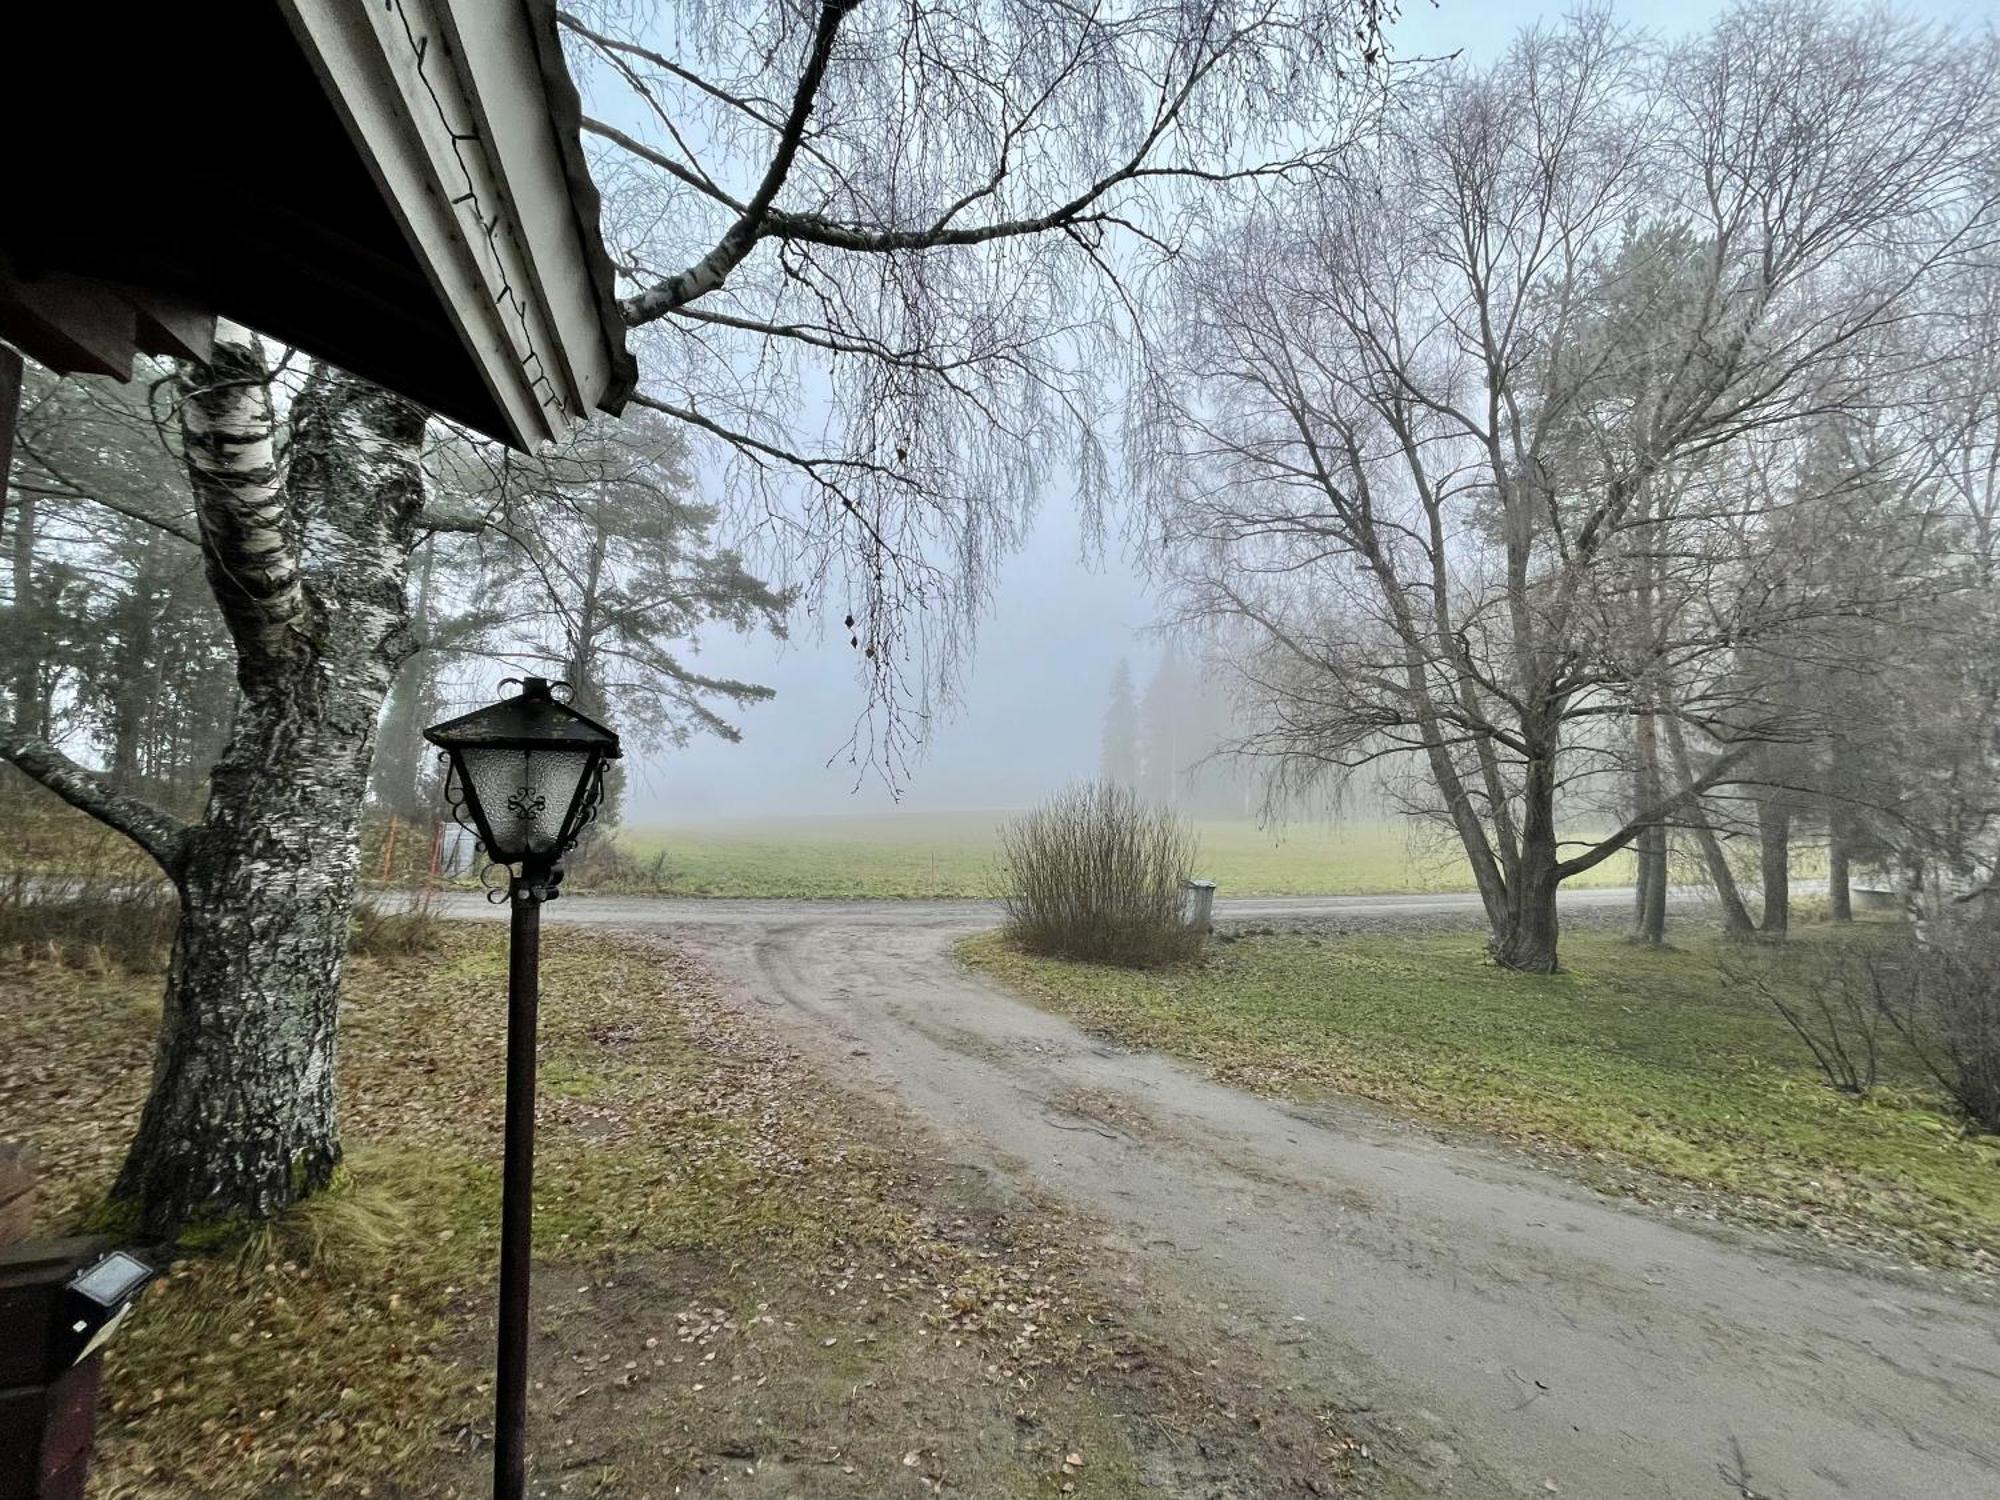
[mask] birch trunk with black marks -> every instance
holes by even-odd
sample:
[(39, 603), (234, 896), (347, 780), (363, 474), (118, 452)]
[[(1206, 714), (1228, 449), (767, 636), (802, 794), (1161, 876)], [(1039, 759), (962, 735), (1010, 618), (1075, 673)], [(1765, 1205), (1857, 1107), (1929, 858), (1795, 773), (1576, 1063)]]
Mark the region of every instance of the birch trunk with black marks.
[(113, 1195), (134, 1205), (142, 1234), (170, 1240), (194, 1222), (266, 1216), (327, 1183), (340, 1157), (335, 1087), (337, 997), (358, 875), (358, 825), (382, 701), (412, 643), (404, 584), (423, 494), (418, 455), (426, 414), (397, 396), (315, 364), (292, 407), (290, 461), (280, 475), (268, 373), (260, 344), (245, 329), (221, 325), (210, 362), (184, 368), (182, 430), (210, 586), (235, 647), (241, 700), (200, 820), (182, 825), (15, 727), (0, 736), (0, 753), (67, 800), (135, 839), (173, 879), (181, 898), (151, 1093)]
[(434, 752), (421, 735), (426, 724), (442, 716), (438, 692), (439, 654), (432, 609), (437, 563), (435, 545), (421, 545), (413, 555), (415, 602), (410, 627), (414, 650), (389, 690), (370, 777), (377, 805), (393, 816), (416, 824), (436, 815), (439, 803), (425, 773)]
[(422, 498), (419, 452), (425, 413), (400, 398), (316, 364), (292, 409), (292, 449), (282, 488), (274, 466), (271, 410), (260, 355), (248, 340), (219, 343), (215, 363), (191, 371), (183, 411), (187, 456), (205, 536), (210, 581), (237, 648), (241, 700), (228, 742), (211, 775), (207, 812), (189, 832), (176, 876), (182, 897), (152, 1091), (115, 1194), (136, 1201), (145, 1231), (170, 1236), (195, 1219), (269, 1214), (327, 1183), (340, 1157), (335, 1090), (336, 1005), (358, 875), (358, 827), (382, 701), (411, 644), (404, 580)]

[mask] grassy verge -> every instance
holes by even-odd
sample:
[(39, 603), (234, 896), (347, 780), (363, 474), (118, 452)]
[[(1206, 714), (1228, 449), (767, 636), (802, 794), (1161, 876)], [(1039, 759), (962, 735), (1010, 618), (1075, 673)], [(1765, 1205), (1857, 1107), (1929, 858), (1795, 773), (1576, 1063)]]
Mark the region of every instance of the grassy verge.
[[(1334, 1492), (1355, 1451), (1329, 1416), (1275, 1394), (1244, 1396), (1266, 1377), (1247, 1354), (1200, 1343), (1130, 1300), (1108, 1307), (1075, 1240), (1055, 1216), (993, 1191), (981, 1174), (940, 1162), (920, 1135), (841, 1096), (719, 1002), (701, 972), (660, 949), (559, 932), (545, 943), (532, 1446), (537, 1494), (1123, 1496), (1139, 1489), (1141, 1472), (1187, 1474), (1192, 1493), (1275, 1473), (1274, 1495)], [(486, 1491), (505, 971), (497, 930), (447, 927), (431, 951), (354, 959), (343, 1016), (342, 1102), (350, 1156), (337, 1189), (241, 1241), (181, 1260), (111, 1346), (95, 1496), (483, 1495)], [(0, 970), (0, 1118), (41, 1152), (45, 1225), (60, 1225), (103, 1192), (142, 1098), (157, 1017), (155, 978), (17, 959)]]
[[(986, 898), (995, 894), (996, 829), (1010, 815), (998, 812), (749, 820), (743, 822), (629, 829), (620, 834), (620, 846), (642, 867), (657, 868), (663, 888), (686, 895), (747, 898), (858, 899)], [(1246, 821), (1197, 821), (1201, 874), (1218, 882), (1225, 896), (1335, 895), (1470, 890), (1471, 875), (1456, 850), (1397, 823), (1306, 823), (1271, 832)], [(1579, 884), (1622, 885), (1631, 883), (1630, 861), (1619, 855), (1592, 870)]]
[(1861, 1103), (1824, 1087), (1803, 1048), (1762, 1000), (1722, 983), (1709, 945), (1651, 952), (1604, 933), (1565, 936), (1566, 974), (1545, 978), (1506, 973), (1485, 960), (1477, 937), (1263, 937), (1220, 945), (1202, 965), (1147, 974), (1026, 957), (992, 934), (967, 941), (963, 958), (1105, 1036), (1186, 1056), (1245, 1086), (1296, 1096), (1352, 1094), (1440, 1123), (1491, 1133), (1568, 1157), (1596, 1180), (1665, 1201), (1715, 1201), (1753, 1220), (1795, 1226), (1925, 1262), (1990, 1270), (2000, 1265), (2000, 1140), (1965, 1138), (1907, 1058), (1889, 1053), (1886, 1086)]

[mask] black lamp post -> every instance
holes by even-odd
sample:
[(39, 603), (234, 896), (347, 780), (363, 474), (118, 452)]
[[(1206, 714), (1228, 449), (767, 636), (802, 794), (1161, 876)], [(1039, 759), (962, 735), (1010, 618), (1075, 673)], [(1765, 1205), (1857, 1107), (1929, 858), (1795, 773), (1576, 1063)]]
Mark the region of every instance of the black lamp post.
[(554, 697), (547, 679), (529, 677), (518, 695), (429, 728), (424, 736), (442, 750), (447, 763), (446, 796), (455, 817), (474, 832), (489, 861), (508, 867), (511, 916), (494, 1493), (501, 1500), (518, 1500), (525, 1488), (526, 1365), (529, 1301), (540, 906), (558, 894), (562, 858), (597, 811), (605, 764), (621, 755), (617, 734)]

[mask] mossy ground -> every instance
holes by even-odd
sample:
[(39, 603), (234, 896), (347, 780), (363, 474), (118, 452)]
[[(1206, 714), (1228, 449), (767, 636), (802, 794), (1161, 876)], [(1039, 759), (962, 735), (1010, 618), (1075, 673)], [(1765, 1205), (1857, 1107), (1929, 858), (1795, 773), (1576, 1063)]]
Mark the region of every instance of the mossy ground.
[[(704, 973), (660, 947), (556, 931), (545, 941), (531, 1444), (535, 1494), (1102, 1497), (1134, 1494), (1141, 1474), (1186, 1476), (1166, 1492), (1204, 1493), (1256, 1471), (1263, 1493), (1305, 1495), (1342, 1489), (1356, 1449), (1325, 1409), (1266, 1390), (1254, 1352), (1219, 1347), (1192, 1322), (1130, 1296), (1106, 1298), (1092, 1252), (1059, 1215), (955, 1169), (918, 1130), (835, 1091), (717, 999)], [(273, 1223), (183, 1258), (147, 1296), (111, 1349), (92, 1494), (100, 1497), (474, 1495), (486, 1493), (504, 1026), (504, 951), (495, 929), (443, 925), (432, 951), (352, 959), (343, 1010), (342, 1104), (349, 1155), (333, 1188)], [(157, 978), (14, 958), (0, 968), (0, 1118), (39, 1149), (45, 1227), (66, 1227), (102, 1198), (142, 1101), (157, 1022)]]
[(1676, 948), (1648, 949), (1603, 932), (1566, 935), (1562, 975), (1531, 977), (1497, 968), (1471, 933), (1445, 936), (1264, 935), (1215, 945), (1200, 964), (1145, 973), (1027, 957), (993, 934), (967, 941), (965, 960), (1108, 1037), (1189, 1057), (1237, 1084), (1295, 1096), (1356, 1095), (1428, 1121), (1503, 1137), (1570, 1159), (1595, 1180), (1641, 1195), (1682, 1202), (1690, 1189), (1751, 1220), (1796, 1226), (1919, 1261), (1989, 1271), (2000, 1264), (2000, 1140), (1967, 1136), (1910, 1057), (1886, 1046), (1884, 1084), (1863, 1101), (1833, 1091), (1770, 1004), (1727, 974), (1747, 961), (1785, 967), (1785, 953), (1696, 939)]

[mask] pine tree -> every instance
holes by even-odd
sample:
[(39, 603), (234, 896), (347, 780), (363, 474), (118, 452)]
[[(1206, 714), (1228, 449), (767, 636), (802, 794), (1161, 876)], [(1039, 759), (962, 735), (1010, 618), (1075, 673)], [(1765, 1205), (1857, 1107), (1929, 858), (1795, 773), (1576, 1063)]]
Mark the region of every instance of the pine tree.
[(1135, 790), (1139, 780), (1139, 714), (1133, 677), (1128, 660), (1121, 656), (1115, 668), (1103, 728), (1101, 747), (1100, 777), (1104, 782)]
[(1203, 754), (1190, 732), (1188, 707), (1193, 691), (1193, 677), (1186, 658), (1178, 644), (1169, 642), (1146, 689), (1140, 709), (1142, 731), (1141, 790), (1147, 801), (1177, 807), (1182, 799), (1188, 770)]
[[(784, 633), (791, 595), (756, 578), (740, 553), (716, 540), (718, 510), (695, 499), (686, 440), (673, 423), (639, 411), (617, 424), (594, 422), (542, 457), (503, 465), (504, 484), (490, 494), (496, 466), (474, 453), (459, 453), (437, 466), (459, 509), (481, 514), (509, 510), (501, 545), (488, 548), (476, 599), (439, 602), (436, 612), (440, 648), (486, 656), (566, 682), (580, 710), (615, 722), (629, 745), (638, 749), (681, 744), (698, 731), (735, 741), (741, 733), (724, 711), (770, 698), (766, 686), (700, 672), (691, 661), (705, 626)], [(608, 773), (595, 829), (615, 827), (625, 784), (616, 766)], [(506, 615), (480, 616), (481, 600), (510, 600)], [(420, 676), (427, 669), (421, 655), (409, 670)]]

